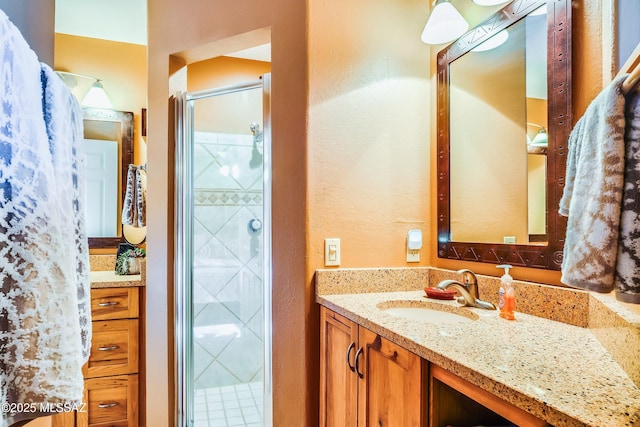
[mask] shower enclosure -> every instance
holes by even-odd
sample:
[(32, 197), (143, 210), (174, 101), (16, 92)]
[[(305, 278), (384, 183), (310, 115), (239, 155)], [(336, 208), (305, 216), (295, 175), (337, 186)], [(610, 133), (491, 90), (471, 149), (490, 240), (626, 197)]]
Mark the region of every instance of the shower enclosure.
[(183, 93), (176, 97), (176, 286), (176, 331), (177, 427), (271, 426), (271, 303), (270, 136), (270, 75), (266, 74), (260, 81), (194, 93)]

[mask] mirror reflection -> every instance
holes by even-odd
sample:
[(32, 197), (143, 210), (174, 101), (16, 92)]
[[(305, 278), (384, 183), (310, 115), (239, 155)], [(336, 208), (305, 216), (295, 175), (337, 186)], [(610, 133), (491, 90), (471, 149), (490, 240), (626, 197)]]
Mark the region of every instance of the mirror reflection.
[[(558, 212), (559, 200), (563, 188), (566, 162), (566, 144), (572, 125), (571, 36), (571, 0), (555, 0), (546, 11), (546, 0), (524, 0), (509, 3), (437, 54), (437, 191), (438, 257), (451, 259), (559, 270), (562, 263), (566, 221)], [(490, 46), (499, 36), (503, 41)]]
[(546, 206), (547, 132), (547, 18), (545, 5), (509, 27), (504, 29), (449, 64), (450, 202), (450, 241), (462, 242), (525, 244), (543, 244), (547, 241)]
[(104, 248), (117, 247), (122, 240), (122, 232), (121, 215), (128, 165), (133, 163), (133, 113), (106, 109), (84, 108), (84, 135), (85, 141), (87, 194), (86, 205), (86, 222), (90, 248)]

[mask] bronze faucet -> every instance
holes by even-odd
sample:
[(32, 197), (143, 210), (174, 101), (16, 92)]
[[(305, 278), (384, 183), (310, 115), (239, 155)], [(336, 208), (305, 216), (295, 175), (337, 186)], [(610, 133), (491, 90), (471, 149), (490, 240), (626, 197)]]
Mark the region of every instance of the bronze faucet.
[(458, 302), (466, 306), (475, 307), (490, 310), (497, 310), (493, 303), (485, 301), (479, 299), (479, 295), (477, 283), (477, 278), (471, 270), (467, 269), (462, 269), (457, 271), (457, 273), (463, 275), (463, 282), (455, 280), (444, 280), (438, 284), (437, 288), (444, 290), (450, 288), (454, 288), (462, 296), (458, 298)]

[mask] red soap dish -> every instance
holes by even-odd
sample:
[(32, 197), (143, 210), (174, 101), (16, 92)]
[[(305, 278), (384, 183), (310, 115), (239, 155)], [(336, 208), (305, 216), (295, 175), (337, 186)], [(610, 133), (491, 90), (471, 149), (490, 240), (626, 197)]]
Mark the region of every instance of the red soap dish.
[(458, 292), (454, 289), (446, 289), (444, 290), (436, 288), (428, 287), (430, 288), (423, 288), (428, 298), (438, 299), (443, 300), (453, 300)]

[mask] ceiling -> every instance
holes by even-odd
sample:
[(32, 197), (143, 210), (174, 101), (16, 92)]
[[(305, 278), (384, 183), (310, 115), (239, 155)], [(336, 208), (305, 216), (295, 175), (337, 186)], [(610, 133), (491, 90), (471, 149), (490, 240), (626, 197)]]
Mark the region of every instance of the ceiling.
[(147, 45), (146, 0), (55, 0), (55, 32), (79, 36), (117, 41), (120, 42)]
[[(110, 40), (120, 42), (147, 45), (147, 0), (55, 0), (55, 32), (85, 37)], [(269, 62), (271, 57), (270, 44), (266, 44), (226, 55), (234, 57)]]

